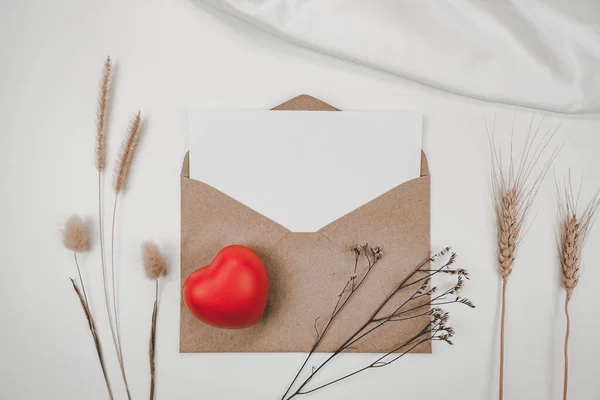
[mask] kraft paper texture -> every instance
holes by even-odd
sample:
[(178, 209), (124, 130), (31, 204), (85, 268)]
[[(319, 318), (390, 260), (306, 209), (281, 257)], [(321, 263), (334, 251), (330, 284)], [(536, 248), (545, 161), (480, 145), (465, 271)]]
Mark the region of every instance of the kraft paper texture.
[[(242, 244), (252, 249), (262, 258), (267, 270), (270, 284), (268, 305), (263, 319), (254, 326), (239, 330), (226, 330), (209, 326), (196, 319), (181, 300), (180, 329), (180, 353), (205, 352), (309, 352), (316, 339), (315, 320), (317, 328), (322, 328), (329, 318), (340, 294), (354, 269), (353, 245), (366, 243), (383, 248), (384, 256), (329, 329), (317, 352), (332, 352), (363, 324), (377, 307), (416, 266), (430, 255), (430, 179), (426, 158), (422, 153), (421, 177), (403, 183), (314, 233), (294, 233), (210, 186), (189, 178), (189, 153), (184, 160), (181, 176), (181, 285), (194, 270), (209, 264), (222, 247), (232, 244)], [(400, 322), (388, 323), (356, 343), (350, 351), (362, 353), (385, 353), (418, 333), (428, 321), (427, 316)], [(335, 108), (307, 95), (301, 95), (272, 109), (275, 110), (340, 111)], [(431, 344), (427, 341), (413, 352), (431, 353)], [(395, 298), (392, 306), (408, 298), (409, 292)]]

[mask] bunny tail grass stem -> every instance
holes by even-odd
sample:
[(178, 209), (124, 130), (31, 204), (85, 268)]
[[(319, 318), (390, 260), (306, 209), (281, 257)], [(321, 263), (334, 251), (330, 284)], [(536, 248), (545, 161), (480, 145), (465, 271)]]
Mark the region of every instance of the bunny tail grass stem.
[(502, 282), (502, 287), (501, 310), (501, 322), (500, 345), (500, 360), (499, 383), (499, 399), (502, 400), (503, 398), (504, 367), (504, 345), (505, 323), (506, 299), (506, 292), (507, 280), (505, 277)]
[(567, 400), (568, 385), (569, 365), (568, 347), (570, 332), (570, 317), (568, 308), (570, 300), (568, 296), (565, 300), (566, 329), (564, 347), (564, 377), (563, 396), (563, 400)]
[(155, 382), (155, 354), (156, 332), (157, 313), (158, 295), (158, 289), (159, 281), (160, 280), (156, 279), (155, 284), (155, 297), (153, 309), (151, 327), (151, 331), (149, 345), (149, 352), (150, 374), (150, 400), (154, 400)]
[[(95, 345), (100, 364), (103, 374), (104, 378), (107, 388), (110, 400), (113, 400), (113, 395), (102, 353), (99, 339), (97, 335), (95, 324), (92, 316), (87, 305), (87, 302), (78, 288), (74, 280), (72, 278), (71, 280), (73, 288), (77, 295), (80, 301), (85, 315), (87, 319), (89, 328)], [(83, 290), (83, 283), (82, 288)]]
[(151, 323), (151, 327), (149, 343), (149, 361), (150, 383), (150, 400), (154, 400), (155, 384), (155, 358), (156, 338), (157, 314), (159, 295), (159, 281), (161, 276), (165, 273), (167, 262), (159, 247), (153, 241), (147, 241), (142, 244), (142, 260), (146, 277), (154, 282), (154, 302)]
[(77, 252), (73, 252), (75, 262), (82, 290), (84, 299), (85, 300), (85, 304), (89, 311), (89, 304), (82, 277), (80, 267), (77, 256)]
[(111, 269), (112, 293), (113, 311), (116, 335), (116, 342), (117, 352), (121, 373), (124, 381), (128, 399), (131, 399), (130, 392), (126, 375), (122, 351), (120, 327), (120, 322), (119, 318), (115, 279), (114, 245), (115, 237), (115, 227), (116, 215), (119, 195), (118, 192), (115, 196), (112, 219), (111, 240)]

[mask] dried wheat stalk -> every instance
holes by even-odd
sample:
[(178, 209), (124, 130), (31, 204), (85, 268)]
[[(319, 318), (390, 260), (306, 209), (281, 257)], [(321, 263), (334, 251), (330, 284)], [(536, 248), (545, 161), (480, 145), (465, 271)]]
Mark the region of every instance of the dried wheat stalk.
[(495, 139), (495, 118), (491, 130), (486, 123), (486, 128), (490, 142), (492, 166), (492, 186), (497, 224), (498, 266), (502, 281), (500, 352), (499, 398), (503, 400), (504, 360), (504, 343), (507, 281), (513, 270), (517, 249), (524, 233), (524, 225), (533, 202), (543, 180), (560, 149), (556, 148), (548, 154), (547, 149), (558, 128), (549, 129), (541, 135), (541, 128), (543, 117), (534, 128), (534, 117), (532, 116), (522, 150), (518, 156), (513, 154), (513, 148), (512, 137), (515, 125), (513, 119), (508, 167), (506, 173), (501, 151)]
[(566, 329), (564, 347), (564, 371), (563, 400), (567, 400), (569, 371), (568, 362), (568, 348), (570, 332), (570, 326), (569, 303), (574, 290), (578, 283), (580, 276), (581, 254), (600, 206), (600, 190), (578, 215), (578, 207), (579, 193), (575, 197), (569, 175), (568, 181), (562, 184), (557, 182), (557, 187), (559, 202), (559, 221), (560, 225), (558, 243), (559, 256), (563, 286), (566, 292), (565, 305)]

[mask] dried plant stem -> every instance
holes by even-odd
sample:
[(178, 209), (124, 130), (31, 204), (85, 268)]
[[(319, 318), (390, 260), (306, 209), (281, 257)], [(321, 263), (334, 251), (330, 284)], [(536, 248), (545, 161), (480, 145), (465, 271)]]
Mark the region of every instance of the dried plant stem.
[(87, 296), (85, 289), (81, 272), (76, 252), (73, 252), (75, 262), (82, 290), (84, 299), (85, 300), (85, 304), (89, 311), (89, 304)]
[(501, 312), (501, 317), (500, 350), (500, 360), (499, 383), (499, 399), (503, 399), (504, 365), (504, 345), (505, 325), (506, 303), (506, 293), (507, 279), (503, 277), (502, 284)]
[[(109, 382), (108, 376), (103, 357), (100, 342), (97, 333), (94, 321), (89, 309), (87, 301), (78, 288), (74, 280), (71, 278), (72, 285), (80, 301), (85, 315), (87, 319), (89, 328), (95, 345), (98, 357), (105, 381), (109, 395), (109, 399), (113, 400), (113, 395), (111, 386)], [(81, 282), (83, 292), (84, 290), (83, 281)]]
[(120, 363), (121, 357), (119, 349), (119, 344), (115, 330), (114, 316), (113, 315), (110, 304), (110, 300), (109, 285), (106, 270), (106, 258), (104, 250), (104, 230), (103, 215), (102, 208), (103, 210), (102, 193), (102, 172), (98, 170), (98, 225), (100, 240), (100, 256), (102, 267), (102, 281), (104, 288), (104, 302), (106, 306), (106, 312), (108, 316), (108, 323), (110, 328), (110, 332), (117, 357)]
[(102, 189), (102, 177), (101, 172), (99, 172), (98, 179), (98, 203), (99, 225), (100, 246), (102, 271), (105, 296), (105, 302), (111, 330), (113, 336), (113, 340), (116, 347), (116, 339), (114, 331), (113, 317), (112, 312), (110, 306), (110, 301), (109, 286), (106, 269), (106, 265), (104, 245), (104, 233), (103, 212)]
[(102, 174), (99, 170), (98, 177), (98, 204), (99, 226), (99, 239), (100, 243), (101, 265), (102, 270), (105, 304), (108, 317), (109, 325), (113, 342), (117, 356), (120, 359), (118, 344), (115, 331), (114, 320), (113, 314), (111, 310), (110, 301), (109, 286), (106, 268), (105, 252), (104, 247), (103, 211), (102, 192)]
[[(341, 294), (338, 299), (331, 316), (328, 322), (321, 333), (319, 334), (315, 343), (292, 381), (282, 396), (282, 400), (287, 395), (312, 356), (318, 347), (327, 331), (337, 316), (353, 295), (367, 278), (376, 262), (376, 259), (372, 264), (369, 260), (369, 265), (365, 274), (356, 286), (355, 284), (356, 272), (361, 252), (355, 249), (355, 265), (353, 274), (350, 279), (346, 284)], [(351, 290), (348, 296), (342, 301), (342, 296), (347, 290), (349, 285), (351, 285)]]
[(159, 280), (157, 278), (155, 281), (155, 297), (153, 309), (151, 327), (151, 331), (149, 345), (149, 352), (150, 374), (150, 400), (154, 400), (155, 382), (155, 355), (156, 333), (157, 312), (158, 296), (158, 285)]
[(570, 299), (568, 296), (565, 300), (565, 305), (566, 327), (564, 347), (564, 377), (563, 396), (563, 400), (567, 400), (568, 386), (569, 364), (568, 347), (570, 332), (570, 319), (569, 310), (568, 308)]
[[(421, 333), (377, 359), (370, 364), (353, 372), (311, 389), (305, 391), (301, 391), (288, 398), (290, 399), (296, 396), (308, 394), (324, 388), (356, 375), (369, 369), (384, 366), (401, 358), (413, 350), (420, 345), (433, 339), (429, 338), (426, 338), (415, 343), (415, 339), (419, 338), (427, 333), (421, 332)], [(414, 345), (391, 361), (383, 365), (380, 365), (383, 359), (391, 354), (393, 354), (404, 348), (409, 346), (410, 344)]]
[(120, 324), (116, 288), (115, 270), (114, 251), (116, 216), (119, 195), (118, 192), (115, 196), (112, 219), (111, 238), (111, 266), (112, 300), (114, 320), (116, 335), (116, 343), (118, 359), (121, 372), (124, 381), (128, 399), (131, 399), (130, 390), (129, 388), (125, 370), (124, 359), (122, 351)]

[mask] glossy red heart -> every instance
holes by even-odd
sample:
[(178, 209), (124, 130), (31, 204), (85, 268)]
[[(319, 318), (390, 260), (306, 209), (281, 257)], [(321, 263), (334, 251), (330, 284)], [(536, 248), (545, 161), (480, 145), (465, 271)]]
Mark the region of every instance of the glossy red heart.
[(224, 248), (219, 252), (211, 264), (197, 270), (188, 276), (183, 286), (183, 299), (188, 309), (200, 320), (216, 327), (233, 329), (249, 327), (259, 321), (263, 314), (267, 302), (268, 290), (268, 277), (262, 261), (257, 254), (250, 249), (240, 245), (232, 245)]

